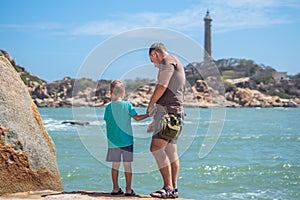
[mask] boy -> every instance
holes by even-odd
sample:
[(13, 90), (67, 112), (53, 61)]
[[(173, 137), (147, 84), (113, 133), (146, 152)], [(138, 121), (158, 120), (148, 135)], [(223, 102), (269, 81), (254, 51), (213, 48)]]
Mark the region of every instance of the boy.
[(150, 116), (148, 114), (138, 115), (130, 102), (122, 100), (125, 94), (125, 88), (123, 83), (119, 80), (113, 80), (110, 86), (111, 102), (106, 106), (104, 116), (104, 120), (106, 121), (106, 125), (108, 144), (108, 148), (106, 160), (108, 162), (112, 162), (112, 168), (111, 173), (113, 185), (113, 189), (110, 195), (119, 195), (124, 194), (118, 183), (118, 177), (121, 158), (122, 157), (124, 168), (126, 183), (126, 189), (125, 196), (134, 196), (135, 194), (131, 187), (132, 175), (132, 168), (131, 163), (133, 160), (133, 138), (131, 122), (131, 117), (138, 121), (142, 120)]

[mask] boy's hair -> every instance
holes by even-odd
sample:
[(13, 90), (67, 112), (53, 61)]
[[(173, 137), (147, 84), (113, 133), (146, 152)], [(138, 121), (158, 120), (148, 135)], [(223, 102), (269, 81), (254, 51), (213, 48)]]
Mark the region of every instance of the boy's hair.
[(125, 87), (122, 81), (118, 80), (115, 80), (111, 82), (110, 86), (110, 90), (111, 94), (115, 95), (115, 96), (119, 97), (123, 96), (125, 91)]
[(158, 51), (156, 52), (163, 53), (165, 51), (166, 53), (167, 50), (164, 44), (162, 43), (154, 43), (154, 45), (153, 43), (149, 49), (149, 56), (153, 50)]

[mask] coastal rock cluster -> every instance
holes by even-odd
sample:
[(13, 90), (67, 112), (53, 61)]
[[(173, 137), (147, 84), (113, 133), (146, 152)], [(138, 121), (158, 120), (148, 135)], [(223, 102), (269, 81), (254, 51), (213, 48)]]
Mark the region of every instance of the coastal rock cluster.
[[(276, 96), (272, 96), (266, 95), (257, 90), (252, 90), (248, 88), (238, 88), (234, 91), (224, 92), (226, 93), (221, 94), (217, 91), (208, 86), (205, 80), (198, 80), (195, 85), (191, 87), (193, 92), (189, 93), (189, 91), (185, 97), (187, 101), (186, 106), (190, 106), (211, 107), (221, 107), (219, 106), (226, 107), (298, 107), (300, 104), (300, 98), (290, 99), (283, 99)], [(198, 103), (191, 103), (196, 101)]]
[(234, 107), (298, 107), (300, 104), (300, 99), (298, 98), (292, 100), (290, 99), (284, 99), (280, 98), (277, 96), (272, 96), (266, 95), (262, 93), (257, 90), (253, 90), (246, 88), (236, 88), (238, 89), (234, 92), (230, 92), (226, 93), (226, 98), (229, 102), (233, 102)]
[[(248, 88), (238, 88), (234, 91), (230, 91), (221, 93), (208, 85), (206, 81), (202, 80), (198, 80), (195, 84), (188, 89), (185, 94), (185, 99), (184, 106), (187, 107), (298, 107), (300, 104), (300, 98), (290, 99), (285, 99), (275, 96), (266, 95), (257, 90), (252, 90)], [(66, 77), (62, 80), (46, 85), (31, 84), (28, 88), (29, 91), (34, 100), (35, 104), (39, 107), (87, 107), (92, 106), (99, 107), (103, 106), (111, 100), (108, 92), (109, 83), (102, 83), (104, 88), (100, 89), (94, 86), (87, 87), (76, 93), (74, 93), (75, 88), (74, 85), (75, 80)], [(155, 83), (148, 83), (137, 88), (127, 93), (126, 100), (130, 101), (135, 107), (146, 107), (153, 92), (155, 87)]]
[[(213, 76), (207, 76), (204, 80), (196, 68), (199, 63), (192, 63), (185, 67), (188, 84), (186, 89), (184, 106), (189, 107), (300, 107), (300, 75), (292, 80), (285, 79), (283, 80), (275, 80), (272, 76), (274, 69), (270, 68), (264, 68), (253, 63), (253, 61), (233, 59), (215, 61), (219, 65), (222, 81)], [(15, 61), (6, 51), (0, 50), (0, 54), (8, 59), (20, 75), (36, 105), (40, 107), (99, 107), (103, 106), (110, 101), (109, 90), (110, 80), (104, 80), (96, 81), (85, 78), (75, 79), (68, 77), (49, 83), (26, 71), (24, 67), (17, 65)], [(141, 107), (146, 107), (153, 92), (155, 85), (155, 81), (151, 80), (142, 80), (139, 84), (126, 82), (126, 99), (131, 102), (134, 106)]]
[(47, 83), (40, 84), (30, 81), (27, 87), (29, 92), (33, 99), (35, 103), (38, 107), (97, 107), (104, 106), (109, 100), (109, 81), (100, 81), (98, 82), (83, 78), (77, 80), (66, 77), (61, 80), (56, 81), (46, 84)]
[(7, 193), (12, 193), (26, 191), (32, 191), (50, 189), (57, 191), (64, 191), (60, 177), (56, 160), (56, 152), (54, 144), (43, 125), (43, 123), (37, 108), (31, 98), (25, 85), (9, 61), (4, 57), (0, 55), (0, 83), (1, 87), (0, 94), (0, 180), (0, 195)]
[[(88, 107), (92, 106), (99, 107), (103, 106), (110, 101), (109, 90), (109, 85), (110, 81), (100, 81), (98, 82), (87, 79), (81, 79), (77, 80), (66, 77), (62, 80), (49, 83), (38, 84), (35, 82), (29, 82), (28, 86), (28, 90), (34, 100), (35, 104), (39, 107)], [(206, 80), (197, 80), (194, 85), (186, 89), (184, 106), (189, 107), (298, 107), (300, 104), (300, 98), (286, 99), (265, 94), (256, 89), (252, 89), (241, 87), (237, 87), (233, 90), (226, 91), (224, 85), (223, 87), (224, 91), (220, 91), (208, 84), (214, 82), (214, 77), (210, 77)], [(130, 101), (135, 107), (146, 107), (153, 92), (155, 87), (155, 82), (150, 82), (131, 89), (127, 90), (126, 100)]]

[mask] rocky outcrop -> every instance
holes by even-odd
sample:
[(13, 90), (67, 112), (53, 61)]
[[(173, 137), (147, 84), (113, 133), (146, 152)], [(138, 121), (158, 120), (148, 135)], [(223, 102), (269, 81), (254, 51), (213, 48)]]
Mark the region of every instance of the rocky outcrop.
[[(204, 63), (191, 63), (186, 66), (185, 70), (188, 86), (185, 96), (184, 106), (189, 107), (296, 107), (300, 106), (300, 74), (294, 76), (289, 79), (277, 80), (272, 78), (273, 68), (258, 65), (251, 60), (241, 59), (221, 59), (216, 61), (215, 60), (213, 65), (207, 65)], [(35, 104), (39, 107), (99, 107), (103, 106), (110, 101), (109, 92), (109, 88), (110, 80), (104, 80), (94, 81), (86, 78), (74, 79), (68, 77), (52, 82), (48, 83), (27, 71), (21, 66), (17, 65), (16, 61), (6, 51), (0, 50), (0, 54), (7, 58), (10, 64), (16, 69), (26, 86)], [(130, 101), (134, 106), (141, 107), (146, 107), (155, 88), (155, 82), (148, 80), (144, 80), (135, 82), (126, 83), (126, 100)], [(217, 66), (221, 76), (217, 78), (209, 75), (211, 71), (214, 71)], [(205, 81), (198, 71), (205, 70)], [(210, 71), (210, 67), (214, 66)]]
[(299, 99), (284, 99), (280, 98), (277, 96), (272, 96), (266, 95), (256, 90), (251, 90), (247, 88), (237, 88), (235, 92), (230, 92), (226, 94), (226, 96), (227, 100), (236, 103), (237, 107), (298, 107), (299, 103)]
[[(234, 87), (234, 89), (226, 91), (219, 90), (220, 85), (216, 85), (216, 81), (214, 77), (208, 77), (207, 80), (197, 80), (194, 85), (186, 90), (184, 105), (186, 107), (296, 107), (300, 106), (299, 98), (288, 99), (264, 94), (258, 90), (254, 89), (244, 88), (242, 87), (248, 84), (249, 78), (245, 78), (238, 80), (228, 80)], [(109, 81), (103, 82), (99, 81), (98, 88), (93, 86), (82, 87), (79, 89), (74, 86), (74, 80), (66, 77), (63, 80), (43, 85), (37, 85), (28, 88), (34, 100), (35, 104), (39, 107), (99, 107), (103, 106), (110, 101), (109, 92)], [(132, 90), (127, 91), (126, 100), (130, 101), (135, 107), (147, 107), (148, 104), (155, 87), (155, 83), (149, 83)], [(75, 80), (78, 81), (84, 81), (82, 80)]]
[(47, 82), (37, 76), (31, 73), (25, 69), (26, 68), (17, 64), (17, 63), (7, 51), (3, 50), (0, 49), (0, 56), (1, 56), (5, 57), (18, 73), (25, 84), (26, 85), (30, 84), (29, 83), (29, 82), (33, 82), (39, 84), (45, 83)]
[(139, 107), (147, 107), (150, 99), (154, 91), (155, 87), (155, 82), (154, 84), (150, 84), (142, 86), (138, 88), (134, 91), (129, 94), (128, 97), (128, 101), (130, 101), (134, 106)]
[(109, 100), (108, 94), (110, 81), (103, 80), (99, 82), (84, 78), (76, 80), (66, 76), (63, 80), (59, 80), (49, 83), (38, 84), (35, 82), (29, 82), (28, 86), (28, 90), (33, 99), (35, 103), (38, 107), (97, 107), (104, 106)]
[(7, 193), (12, 193), (26, 191), (33, 191), (49, 189), (62, 192), (63, 188), (58, 169), (56, 159), (56, 152), (54, 144), (44, 127), (43, 123), (37, 108), (30, 96), (26, 87), (9, 61), (4, 57), (0, 55), (0, 84), (1, 88), (0, 93), (0, 180), (0, 195)]
[(185, 99), (184, 106), (187, 107), (234, 107), (235, 105), (231, 102), (227, 101), (224, 95), (224, 90), (223, 92), (213, 88), (211, 84), (208, 83), (215, 80), (214, 79), (213, 77), (209, 77), (207, 81), (201, 80), (197, 80), (195, 84), (191, 87), (190, 91), (187, 91), (185, 95)]

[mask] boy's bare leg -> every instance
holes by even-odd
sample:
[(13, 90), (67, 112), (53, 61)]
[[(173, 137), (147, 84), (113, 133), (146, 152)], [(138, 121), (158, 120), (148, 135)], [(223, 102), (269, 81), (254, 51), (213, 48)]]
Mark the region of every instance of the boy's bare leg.
[(131, 162), (125, 162), (123, 163), (124, 167), (126, 183), (126, 193), (129, 194), (131, 193), (131, 188), (132, 190), (131, 186), (132, 178), (132, 169)]
[(120, 162), (113, 162), (112, 165), (111, 173), (113, 185), (113, 188), (112, 193), (117, 193), (119, 191), (118, 178), (119, 172)]

